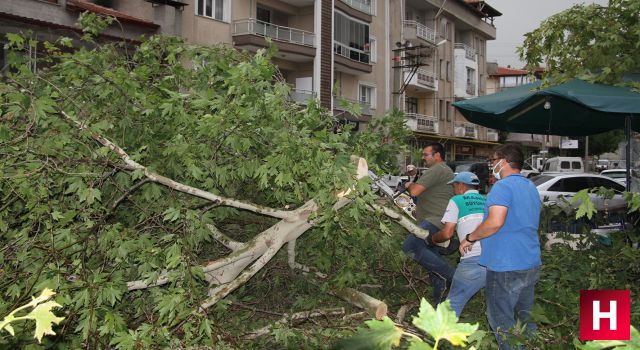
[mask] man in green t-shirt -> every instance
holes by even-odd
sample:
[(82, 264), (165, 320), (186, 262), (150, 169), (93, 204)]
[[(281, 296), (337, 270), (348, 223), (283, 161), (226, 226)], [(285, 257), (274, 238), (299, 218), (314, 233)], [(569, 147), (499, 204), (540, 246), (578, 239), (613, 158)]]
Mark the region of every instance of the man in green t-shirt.
[[(441, 219), (447, 207), (449, 200), (454, 194), (452, 188), (448, 183), (454, 178), (453, 172), (445, 163), (445, 152), (442, 143), (432, 142), (424, 148), (422, 157), (428, 168), (416, 182), (406, 184), (407, 191), (413, 196), (417, 197), (416, 218), (420, 227), (434, 234), (444, 228)], [(402, 249), (405, 253), (428, 270), (430, 281), (433, 287), (433, 300), (436, 304), (444, 300), (447, 285), (451, 283), (455, 269), (446, 262), (435, 247), (430, 245), (422, 238), (410, 233), (404, 241)]]

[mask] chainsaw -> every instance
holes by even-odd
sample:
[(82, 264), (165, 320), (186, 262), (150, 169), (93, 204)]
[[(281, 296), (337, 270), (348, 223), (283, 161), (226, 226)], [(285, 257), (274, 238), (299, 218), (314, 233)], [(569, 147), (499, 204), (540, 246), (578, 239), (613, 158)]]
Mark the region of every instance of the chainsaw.
[(411, 197), (406, 193), (406, 189), (401, 191), (395, 191), (374, 173), (370, 169), (368, 172), (370, 177), (375, 185), (379, 188), (381, 192), (388, 196), (394, 203), (397, 207), (401, 209), (405, 214), (415, 221), (414, 213), (416, 205)]

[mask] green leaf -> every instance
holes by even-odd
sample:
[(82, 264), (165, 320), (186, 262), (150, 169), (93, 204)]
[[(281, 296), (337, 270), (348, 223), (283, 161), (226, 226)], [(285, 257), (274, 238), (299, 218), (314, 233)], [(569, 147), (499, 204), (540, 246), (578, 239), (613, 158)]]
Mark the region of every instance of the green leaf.
[(473, 325), (465, 323), (457, 323), (458, 319), (454, 311), (452, 311), (448, 300), (439, 304), (436, 311), (423, 297), (418, 315), (413, 320), (413, 324), (434, 338), (437, 344), (440, 339), (445, 339), (454, 345), (461, 346), (466, 345), (467, 337), (478, 329), (478, 324)]
[(640, 346), (640, 334), (635, 327), (631, 326), (630, 333), (630, 340), (626, 341), (616, 340), (605, 340), (589, 341), (583, 344), (577, 339), (574, 339), (573, 345), (578, 349), (583, 350), (590, 350), (613, 349), (638, 349)]
[(365, 322), (369, 328), (367, 329), (360, 329), (355, 335), (350, 338), (339, 341), (332, 349), (367, 350), (384, 350), (389, 349), (400, 344), (400, 340), (404, 332), (394, 324), (392, 320), (385, 316), (382, 321), (372, 320)]
[(433, 348), (428, 344), (421, 340), (414, 338), (409, 339), (410, 344), (407, 350), (433, 350)]
[(571, 199), (570, 203), (574, 204), (580, 202), (578, 210), (576, 214), (576, 219), (580, 218), (586, 215), (590, 220), (597, 211), (589, 196), (589, 189), (583, 189), (575, 194), (573, 198)]
[(57, 317), (50, 309), (60, 307), (62, 306), (54, 301), (49, 301), (35, 307), (28, 316), (36, 322), (36, 327), (34, 336), (40, 343), (43, 336), (48, 334), (49, 335), (56, 335), (52, 328), (53, 324), (58, 324), (65, 318), (61, 317)]

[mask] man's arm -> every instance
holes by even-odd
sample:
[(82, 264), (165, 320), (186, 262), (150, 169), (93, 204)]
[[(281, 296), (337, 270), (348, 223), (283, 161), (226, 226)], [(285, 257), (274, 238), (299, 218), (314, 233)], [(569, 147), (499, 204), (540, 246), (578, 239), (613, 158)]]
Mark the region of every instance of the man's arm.
[(459, 250), (463, 255), (470, 249), (473, 242), (490, 236), (494, 234), (504, 225), (508, 210), (505, 206), (494, 205), (489, 208), (489, 213), (487, 219), (483, 222), (461, 242)]
[(456, 223), (449, 222), (445, 222), (444, 227), (438, 232), (432, 236), (432, 243), (439, 243), (444, 242), (450, 239), (454, 234)]
[(412, 196), (416, 197), (423, 193), (426, 189), (426, 187), (420, 184), (416, 183), (408, 183), (404, 186), (406, 186), (407, 190), (410, 194)]

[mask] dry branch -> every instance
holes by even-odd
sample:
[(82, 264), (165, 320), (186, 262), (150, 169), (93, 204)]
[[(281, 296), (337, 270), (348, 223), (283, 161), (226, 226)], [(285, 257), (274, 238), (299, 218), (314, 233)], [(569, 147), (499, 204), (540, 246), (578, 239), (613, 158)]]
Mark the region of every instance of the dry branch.
[(351, 288), (345, 288), (341, 289), (336, 289), (330, 293), (366, 311), (371, 316), (379, 320), (386, 316), (388, 311), (388, 306), (384, 302)]
[(266, 335), (270, 333), (272, 327), (277, 324), (283, 324), (295, 321), (308, 319), (320, 317), (341, 316), (345, 314), (344, 308), (334, 308), (336, 309), (319, 310), (298, 312), (290, 315), (285, 314), (281, 319), (273, 323), (259, 329), (253, 331), (244, 337), (245, 339), (249, 340), (253, 340), (261, 336)]

